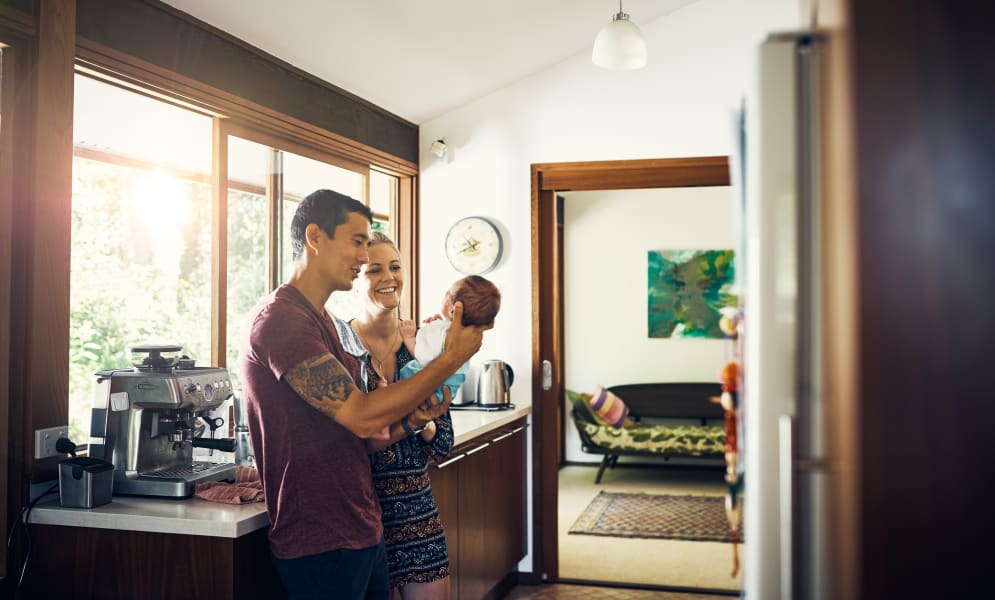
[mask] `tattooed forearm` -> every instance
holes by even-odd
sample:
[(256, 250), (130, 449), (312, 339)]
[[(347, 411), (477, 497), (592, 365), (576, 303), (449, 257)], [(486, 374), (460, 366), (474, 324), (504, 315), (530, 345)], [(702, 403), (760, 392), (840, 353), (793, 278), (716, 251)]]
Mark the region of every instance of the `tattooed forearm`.
[(343, 405), (355, 388), (354, 382), (344, 367), (331, 354), (324, 354), (307, 360), (299, 364), (285, 374), (285, 380), (294, 390), (312, 406), (327, 416), (334, 419), (338, 411)]

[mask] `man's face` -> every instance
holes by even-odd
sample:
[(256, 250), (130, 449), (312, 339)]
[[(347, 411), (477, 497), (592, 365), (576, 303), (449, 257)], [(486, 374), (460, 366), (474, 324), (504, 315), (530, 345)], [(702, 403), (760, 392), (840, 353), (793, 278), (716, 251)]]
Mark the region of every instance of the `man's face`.
[(361, 266), (369, 261), (368, 244), (371, 234), (370, 222), (361, 213), (351, 212), (344, 223), (336, 227), (333, 238), (324, 238), (317, 247), (319, 268), (330, 284), (332, 291), (343, 291), (351, 289), (353, 281), (359, 275)]

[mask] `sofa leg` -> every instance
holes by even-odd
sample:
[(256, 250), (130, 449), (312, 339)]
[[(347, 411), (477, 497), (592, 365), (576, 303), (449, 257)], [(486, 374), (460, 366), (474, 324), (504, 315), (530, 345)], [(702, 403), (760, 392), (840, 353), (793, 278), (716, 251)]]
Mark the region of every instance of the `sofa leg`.
[(601, 480), (606, 467), (611, 463), (614, 455), (610, 455), (606, 454), (603, 458), (596, 477), (595, 483), (599, 484)]

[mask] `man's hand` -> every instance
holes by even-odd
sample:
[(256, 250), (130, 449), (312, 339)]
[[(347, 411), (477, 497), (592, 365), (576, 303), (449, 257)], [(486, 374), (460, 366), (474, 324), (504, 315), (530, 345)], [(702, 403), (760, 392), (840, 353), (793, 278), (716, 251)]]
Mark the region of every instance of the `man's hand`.
[(482, 326), (463, 326), (462, 321), (463, 306), (462, 302), (455, 302), (453, 309), (452, 323), (447, 334), (443, 356), (451, 357), (457, 368), (471, 358), (481, 348), (483, 332), (493, 327), (493, 323)]

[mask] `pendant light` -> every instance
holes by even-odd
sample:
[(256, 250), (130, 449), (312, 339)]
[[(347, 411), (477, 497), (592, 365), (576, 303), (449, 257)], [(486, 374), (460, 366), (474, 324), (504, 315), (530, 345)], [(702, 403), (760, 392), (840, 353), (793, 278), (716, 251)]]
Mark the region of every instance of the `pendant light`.
[(645, 40), (639, 28), (629, 20), (629, 15), (623, 12), (621, 0), (619, 0), (619, 12), (612, 16), (612, 20), (600, 30), (595, 41), (592, 56), (592, 62), (599, 67), (609, 69), (636, 69), (643, 68), (646, 64), (647, 51)]

